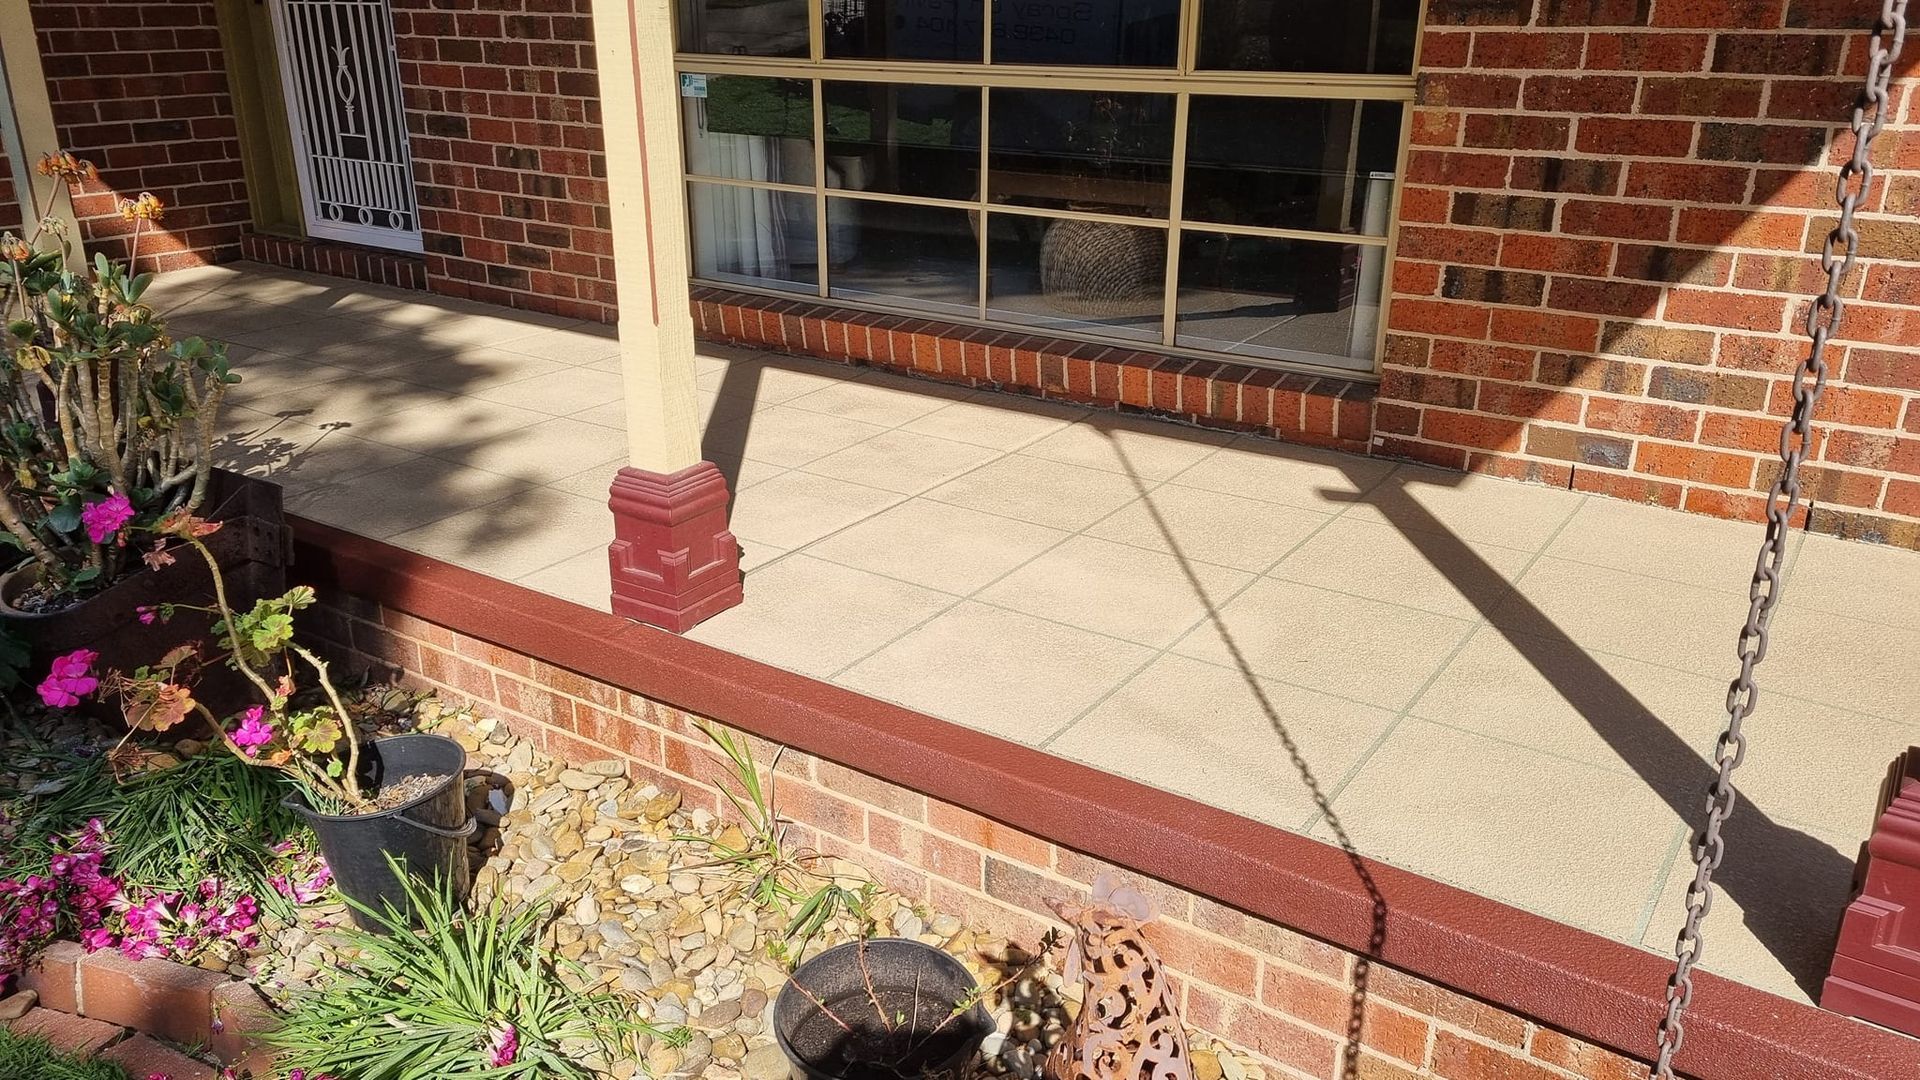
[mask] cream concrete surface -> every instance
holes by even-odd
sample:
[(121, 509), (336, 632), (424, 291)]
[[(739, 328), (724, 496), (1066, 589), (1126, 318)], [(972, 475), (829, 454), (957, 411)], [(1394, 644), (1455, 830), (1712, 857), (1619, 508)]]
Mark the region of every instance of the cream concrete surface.
[[(747, 601), (693, 630), (693, 638), (1334, 842), (1343, 833), (1363, 853), (1660, 953), (1669, 948), (1734, 651), (1759, 529), (1553, 489), (1348, 456), (806, 360), (712, 347), (696, 360), (707, 454), (732, 480)], [(234, 325), (268, 305), (290, 309), (251, 329), (222, 460), (281, 481), (295, 511), (595, 607), (607, 603), (607, 483), (624, 459), (624, 414), (602, 376), (620, 370), (609, 329), (243, 265), (161, 277), (154, 295), (182, 331)], [(1920, 736), (1920, 699), (1911, 686), (1920, 645), (1920, 555), (1796, 533), (1735, 818), (1704, 966), (1795, 998), (1816, 988), (1886, 764)]]

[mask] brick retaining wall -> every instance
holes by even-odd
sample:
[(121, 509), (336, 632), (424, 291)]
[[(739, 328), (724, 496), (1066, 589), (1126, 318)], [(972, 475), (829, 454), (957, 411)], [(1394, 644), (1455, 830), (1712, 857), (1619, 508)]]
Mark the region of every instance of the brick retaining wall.
[[(777, 788), (781, 812), (798, 824), (788, 842), (858, 861), (899, 893), (1018, 940), (1033, 942), (1052, 921), (1045, 899), (1083, 896), (1105, 863), (955, 805), (791, 748), (781, 757)], [(722, 812), (718, 787), (726, 773), (686, 712), (391, 609), (336, 597), (323, 639), (357, 667), (398, 668), (409, 682), (498, 718), (553, 756), (574, 762), (620, 756), (633, 779), (684, 792), (687, 804)], [(1254, 1052), (1283, 1076), (1337, 1077), (1354, 995), (1355, 954), (1173, 886), (1135, 877), (1162, 912), (1149, 934), (1175, 973), (1189, 1022)], [(1386, 966), (1373, 965), (1365, 989), (1359, 1075), (1374, 1080), (1482, 1080), (1496, 1076), (1617, 1080), (1643, 1074), (1645, 1066), (1527, 1019)], [(760, 762), (771, 760), (771, 746), (755, 738)]]
[[(1344, 1044), (1338, 1003), (1347, 1002), (1360, 954), (1377, 958), (1367, 994), (1362, 1076), (1619, 1080), (1644, 1073), (1630, 1059), (1651, 1053), (1670, 963), (1667, 959), (1221, 809), (366, 538), (292, 517), (300, 578), (329, 602), (308, 625), (320, 643), (352, 663), (389, 669), (503, 720), (561, 759), (625, 757), (632, 777), (676, 788), (717, 809), (716, 764), (690, 723), (706, 715), (755, 737), (764, 763), (771, 739), (786, 745), (780, 789), (801, 840), (869, 865), (901, 892), (1029, 939), (1050, 917), (1043, 900), (1080, 892), (1107, 865), (1146, 885), (1167, 916), (1160, 933), (1192, 1021), (1260, 1053), (1291, 1077), (1325, 1077)], [(1700, 971), (1688, 1024), (1688, 1074), (1703, 1080), (1866, 1080), (1920, 1074), (1920, 1042)]]

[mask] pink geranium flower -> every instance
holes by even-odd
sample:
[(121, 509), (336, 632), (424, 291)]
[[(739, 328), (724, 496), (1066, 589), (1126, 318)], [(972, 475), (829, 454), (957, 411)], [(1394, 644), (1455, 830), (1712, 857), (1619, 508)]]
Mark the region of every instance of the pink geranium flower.
[(115, 493), (106, 498), (86, 505), (81, 512), (81, 518), (91, 542), (98, 544), (107, 542), (129, 521), (135, 516), (135, 511), (125, 494)]
[(43, 703), (52, 708), (68, 708), (78, 704), (81, 697), (91, 693), (98, 687), (100, 681), (91, 674), (91, 667), (98, 657), (95, 651), (80, 649), (57, 658), (52, 662), (49, 674), (36, 688)]
[(241, 724), (232, 734), (232, 741), (243, 749), (249, 757), (257, 756), (259, 748), (272, 741), (274, 731), (273, 726), (264, 722), (264, 707), (256, 705), (244, 712)]
[(518, 1045), (516, 1027), (510, 1023), (503, 1023), (492, 1030), (488, 1048), (488, 1062), (491, 1067), (498, 1068), (514, 1064), (517, 1058)]

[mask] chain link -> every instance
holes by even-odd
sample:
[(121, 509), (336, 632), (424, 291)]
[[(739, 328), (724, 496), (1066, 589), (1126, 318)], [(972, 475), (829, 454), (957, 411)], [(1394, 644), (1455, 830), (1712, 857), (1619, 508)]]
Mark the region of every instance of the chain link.
[(1693, 997), (1692, 971), (1705, 949), (1700, 925), (1711, 909), (1715, 891), (1712, 877), (1726, 856), (1722, 828), (1734, 810), (1737, 797), (1731, 776), (1745, 758), (1746, 740), (1741, 727), (1759, 701), (1754, 672), (1767, 653), (1770, 621), (1777, 602), (1791, 521), (1802, 497), (1800, 469), (1811, 447), (1814, 409), (1827, 380), (1826, 345), (1838, 332), (1845, 305), (1841, 295), (1842, 283), (1854, 267), (1859, 239), (1854, 220), (1856, 208), (1866, 199), (1874, 177), (1869, 148), (1886, 123), (1890, 80), (1905, 38), (1907, 0), (1883, 0), (1883, 9), (1871, 35), (1864, 89), (1850, 121), (1855, 140), (1851, 158), (1840, 169), (1835, 191), (1840, 217), (1822, 247), (1821, 264), (1826, 276), (1825, 292), (1814, 299), (1804, 323), (1811, 349), (1795, 375), (1793, 412), (1781, 433), (1779, 451), (1782, 467), (1769, 492), (1766, 529), (1749, 592), (1750, 607), (1738, 640), (1739, 670), (1727, 693), (1728, 723), (1714, 750), (1716, 774), (1706, 797), (1707, 821), (1691, 845), (1695, 874), (1686, 892), (1686, 917), (1675, 946), (1676, 968), (1667, 988), (1667, 1007), (1658, 1029), (1658, 1056), (1651, 1075), (1657, 1080), (1674, 1080), (1673, 1059), (1683, 1047), (1686, 1033), (1683, 1016)]

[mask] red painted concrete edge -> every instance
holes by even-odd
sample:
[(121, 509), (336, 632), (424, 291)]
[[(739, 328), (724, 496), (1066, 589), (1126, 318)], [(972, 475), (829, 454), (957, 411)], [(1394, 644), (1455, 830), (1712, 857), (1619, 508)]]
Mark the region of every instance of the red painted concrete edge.
[[(296, 575), (302, 581), (348, 593), (896, 783), (1359, 953), (1368, 948), (1371, 903), (1346, 855), (1337, 848), (1138, 783), (367, 538), (292, 517), (296, 530)], [(1629, 1056), (1649, 1059), (1670, 965), (1664, 958), (1369, 859), (1365, 865), (1388, 903), (1387, 934), (1380, 961)], [(1920, 1042), (1706, 973), (1699, 973), (1688, 1028), (1685, 1070), (1703, 1080), (1878, 1078), (1920, 1075)]]

